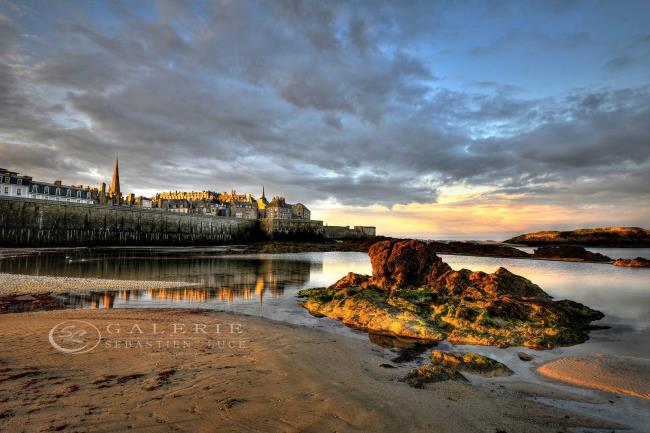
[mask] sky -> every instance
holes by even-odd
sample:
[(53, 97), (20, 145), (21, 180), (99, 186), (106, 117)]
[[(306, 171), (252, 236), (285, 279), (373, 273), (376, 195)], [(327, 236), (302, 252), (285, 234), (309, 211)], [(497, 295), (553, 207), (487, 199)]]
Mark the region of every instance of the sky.
[(333, 225), (375, 225), (381, 234), (443, 239), (502, 239), (528, 231), (610, 226), (650, 226), (650, 4), (646, 1), (360, 1), (97, 1), (0, 1), (0, 166), (39, 179), (96, 185), (103, 180), (109, 184), (114, 157), (119, 154), (122, 191), (145, 195), (168, 190), (236, 190), (259, 195), (264, 184), (268, 196), (283, 195), (290, 202), (302, 202), (312, 210), (312, 217)]

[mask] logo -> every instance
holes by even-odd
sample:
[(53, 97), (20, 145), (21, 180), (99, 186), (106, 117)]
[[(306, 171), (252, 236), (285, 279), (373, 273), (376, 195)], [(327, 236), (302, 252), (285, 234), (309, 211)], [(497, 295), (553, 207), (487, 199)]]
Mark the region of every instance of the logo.
[(63, 353), (74, 354), (79, 354), (86, 353), (94, 349), (100, 343), (101, 335), (99, 329), (90, 323), (79, 320), (68, 320), (57, 324), (49, 331), (49, 342), (55, 349)]

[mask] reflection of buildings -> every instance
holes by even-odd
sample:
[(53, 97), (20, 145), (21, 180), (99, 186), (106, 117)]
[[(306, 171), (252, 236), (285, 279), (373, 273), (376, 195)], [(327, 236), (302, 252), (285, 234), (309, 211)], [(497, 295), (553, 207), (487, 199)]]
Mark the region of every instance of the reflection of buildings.
[[(102, 254), (100, 259), (75, 260), (72, 264), (58, 256), (34, 256), (16, 261), (19, 266), (10, 270), (28, 273), (38, 268), (40, 274), (127, 279), (159, 280), (172, 278), (199, 284), (198, 286), (181, 289), (124, 290), (71, 297), (73, 303), (94, 308), (112, 308), (116, 305), (125, 304), (139, 300), (157, 303), (173, 303), (177, 302), (194, 303), (233, 303), (240, 301), (263, 303), (264, 297), (282, 297), (286, 287), (301, 287), (309, 280), (312, 267), (322, 264), (296, 260), (275, 260), (258, 258), (188, 257), (139, 257), (137, 261), (130, 257), (120, 255), (108, 256)], [(3, 267), (0, 261), (0, 272), (9, 270)]]

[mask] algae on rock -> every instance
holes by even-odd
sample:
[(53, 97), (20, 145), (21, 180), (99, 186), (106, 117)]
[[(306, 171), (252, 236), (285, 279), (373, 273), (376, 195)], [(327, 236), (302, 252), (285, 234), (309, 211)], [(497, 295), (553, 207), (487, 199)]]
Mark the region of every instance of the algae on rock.
[(334, 318), (350, 326), (381, 334), (412, 338), (435, 342), (445, 339), (454, 344), (468, 344), (491, 345), (502, 347), (522, 345), (537, 349), (549, 349), (557, 345), (570, 345), (586, 341), (590, 322), (602, 318), (603, 314), (571, 300), (555, 301), (538, 286), (527, 279), (500, 268), (491, 274), (463, 269), (454, 271), (436, 255), (433, 248), (424, 242), (413, 240), (396, 242), (387, 240), (374, 244), (369, 252), (373, 270), (372, 276), (350, 273), (328, 288), (301, 290), (298, 295), (305, 299), (300, 303), (314, 315)]

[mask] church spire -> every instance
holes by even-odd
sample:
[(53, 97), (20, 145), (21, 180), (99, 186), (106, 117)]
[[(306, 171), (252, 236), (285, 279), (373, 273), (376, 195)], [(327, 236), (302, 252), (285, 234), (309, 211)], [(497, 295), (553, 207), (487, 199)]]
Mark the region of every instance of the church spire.
[(263, 185), (262, 192), (262, 194), (261, 198), (265, 198), (265, 186)]
[(116, 158), (114, 163), (114, 167), (112, 180), (111, 185), (109, 191), (109, 196), (113, 197), (117, 197), (121, 195), (120, 187), (119, 174), (119, 169), (118, 158), (116, 154)]

